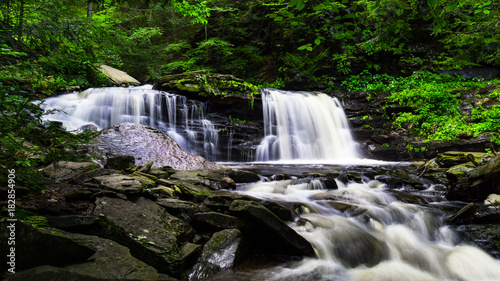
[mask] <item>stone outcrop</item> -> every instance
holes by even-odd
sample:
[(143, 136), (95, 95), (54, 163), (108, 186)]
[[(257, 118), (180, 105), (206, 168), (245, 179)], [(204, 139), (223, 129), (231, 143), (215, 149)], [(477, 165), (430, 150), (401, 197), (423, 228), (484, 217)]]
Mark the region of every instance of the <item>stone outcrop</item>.
[(153, 168), (169, 166), (177, 170), (216, 169), (224, 169), (224, 166), (207, 160), (202, 157), (187, 152), (181, 149), (173, 139), (166, 134), (157, 129), (145, 125), (130, 123), (122, 123), (105, 129), (90, 143), (90, 150), (92, 154), (108, 158), (123, 155), (134, 156), (136, 165), (142, 166), (150, 161), (154, 161)]
[[(65, 162), (63, 167), (74, 167), (64, 174), (65, 185), (72, 183), (83, 186), (65, 195), (66, 200), (76, 205), (93, 204), (92, 212), (85, 215), (67, 215), (63, 213), (47, 216), (44, 210), (35, 210), (46, 217), (46, 222), (50, 227), (39, 229), (24, 223), (20, 226), (17, 238), (20, 242), (31, 241), (17, 250), (24, 257), (18, 268), (21, 273), (16, 280), (45, 280), (170, 280), (191, 278), (201, 280), (236, 267), (259, 256), (265, 256), (270, 260), (281, 261), (315, 255), (311, 244), (287, 225), (295, 218), (292, 204), (285, 205), (227, 191), (220, 188), (233, 189), (235, 183), (227, 170), (208, 170), (186, 171), (150, 168), (151, 164), (118, 170), (99, 168), (90, 171), (86, 164)], [(2, 239), (9, 233), (2, 222), (0, 235)], [(53, 177), (58, 177), (58, 173), (50, 173)], [(6, 250), (3, 243), (0, 250)], [(228, 185), (222, 187), (221, 181)], [(75, 232), (69, 235), (66, 231)], [(37, 254), (30, 254), (32, 250)]]
[(121, 86), (140, 85), (141, 83), (137, 80), (125, 72), (109, 66), (105, 65), (100, 65), (99, 68), (100, 70), (114, 85)]

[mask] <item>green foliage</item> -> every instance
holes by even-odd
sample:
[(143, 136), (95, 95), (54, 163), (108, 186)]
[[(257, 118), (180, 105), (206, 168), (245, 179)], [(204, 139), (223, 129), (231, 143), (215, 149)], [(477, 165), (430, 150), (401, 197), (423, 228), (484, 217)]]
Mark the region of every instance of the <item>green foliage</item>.
[(394, 116), (394, 125), (405, 128), (431, 140), (456, 140), (461, 134), (469, 132), (475, 136), (489, 131), (492, 135), (492, 141), (498, 142), (500, 110), (498, 104), (486, 109), (479, 105), (472, 109), (470, 116), (464, 115), (460, 108), (462, 93), (482, 89), (488, 85), (500, 83), (500, 81), (467, 80), (462, 77), (443, 74), (435, 74), (427, 72), (421, 72), (414, 75), (398, 79), (389, 85), (385, 91), (390, 94), (387, 99), (390, 103), (411, 107), (413, 111), (399, 113)]
[(16, 183), (27, 187), (36, 189), (43, 187), (40, 174), (36, 167), (46, 165), (61, 160), (79, 160), (85, 158), (82, 154), (77, 152), (80, 145), (89, 141), (94, 133), (83, 133), (75, 135), (60, 128), (57, 124), (51, 123), (45, 123), (40, 119), (44, 112), (42, 108), (38, 105), (21, 96), (22, 92), (14, 88), (0, 83), (0, 182), (7, 182), (7, 169), (16, 169)]

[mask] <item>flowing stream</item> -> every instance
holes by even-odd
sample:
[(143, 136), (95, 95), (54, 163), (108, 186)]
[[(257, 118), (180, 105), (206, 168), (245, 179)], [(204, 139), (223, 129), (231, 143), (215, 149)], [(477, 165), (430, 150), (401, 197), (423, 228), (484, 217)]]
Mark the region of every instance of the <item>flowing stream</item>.
[(362, 183), (351, 182), (345, 183), (336, 180), (339, 189), (327, 190), (320, 180), (312, 179), (292, 179), (294, 180), (266, 181), (240, 186), (238, 192), (260, 198), (297, 206), (298, 217), (290, 226), (311, 243), (315, 250), (317, 257), (251, 271), (239, 271), (221, 274), (209, 280), (262, 280), (290, 280), (301, 281), (310, 280), (395, 281), (452, 280), (489, 281), (500, 280), (500, 263), (479, 248), (464, 243), (456, 232), (444, 223), (447, 214), (444, 210), (447, 205), (454, 204), (443, 199), (431, 187), (426, 191), (410, 196), (426, 204), (418, 205), (404, 202), (404, 197), (396, 199), (402, 190), (390, 190), (382, 183), (376, 180), (366, 180)]

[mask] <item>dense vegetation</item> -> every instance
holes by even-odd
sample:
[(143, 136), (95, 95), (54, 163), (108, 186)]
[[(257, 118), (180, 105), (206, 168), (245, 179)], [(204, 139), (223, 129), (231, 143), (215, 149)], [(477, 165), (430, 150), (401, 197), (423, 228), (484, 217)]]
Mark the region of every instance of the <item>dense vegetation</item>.
[[(499, 100), (498, 81), (468, 81), (461, 78), (431, 74), (446, 69), (456, 69), (479, 66), (500, 67), (500, 3), (496, 1), (462, 0), (261, 0), (246, 1), (224, 0), (143, 0), (139, 1), (117, 0), (8, 0), (0, 2), (0, 80), (2, 123), (1, 140), (1, 169), (10, 161), (18, 167), (35, 166), (49, 160), (61, 159), (68, 151), (60, 148), (69, 140), (67, 135), (39, 121), (40, 109), (27, 101), (26, 97), (51, 95), (57, 91), (72, 86), (86, 87), (106, 85), (106, 80), (96, 68), (101, 63), (122, 69), (143, 82), (150, 82), (162, 75), (201, 70), (232, 74), (260, 86), (282, 87), (290, 80), (303, 81), (305, 85), (331, 85), (336, 89), (359, 90), (388, 94), (390, 102), (408, 105), (416, 110), (394, 116), (396, 126), (402, 126), (429, 139), (448, 140), (465, 133), (474, 135), (493, 131), (493, 140), (498, 142), (500, 110), (497, 105), (474, 108), (468, 116), (459, 110), (461, 94), (489, 86), (489, 99)], [(44, 155), (38, 160), (15, 152), (15, 146), (26, 152), (24, 141), (41, 149), (29, 153)], [(33, 138), (37, 129), (40, 135), (49, 134), (50, 142), (39, 144), (40, 139)], [(25, 125), (27, 130), (11, 131)]]

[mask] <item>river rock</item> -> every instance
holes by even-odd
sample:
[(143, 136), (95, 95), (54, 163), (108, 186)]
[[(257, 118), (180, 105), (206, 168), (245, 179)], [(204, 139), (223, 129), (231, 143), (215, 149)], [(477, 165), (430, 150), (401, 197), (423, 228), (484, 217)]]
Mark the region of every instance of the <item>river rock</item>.
[(129, 155), (134, 157), (136, 161), (136, 165), (142, 166), (146, 165), (149, 161), (154, 161), (153, 168), (157, 168), (165, 166), (169, 166), (177, 170), (216, 169), (228, 169), (225, 166), (215, 163), (209, 161), (200, 156), (189, 153), (181, 149), (173, 139), (166, 134), (159, 130), (148, 126), (126, 122), (104, 129), (100, 133), (91, 143), (89, 149), (92, 154), (107, 157), (112, 157), (120, 155)]
[(254, 201), (234, 200), (229, 209), (235, 215), (243, 217), (253, 222), (256, 226), (252, 230), (254, 238), (260, 238), (261, 245), (266, 245), (267, 249), (273, 251), (277, 251), (294, 255), (299, 255), (314, 256), (314, 251), (310, 243), (292, 229), (268, 209)]
[(193, 215), (191, 223), (195, 228), (200, 230), (219, 231), (225, 229), (240, 229), (252, 227), (252, 223), (244, 219), (228, 215), (215, 212), (208, 212), (204, 213), (200, 213)]
[(196, 213), (200, 211), (200, 207), (196, 204), (192, 202), (171, 198), (161, 198), (154, 202), (166, 209), (168, 213), (173, 215), (189, 223), (191, 222), (191, 216)]
[(221, 271), (233, 268), (244, 259), (245, 256), (244, 245), (241, 232), (236, 229), (227, 229), (214, 233), (212, 237), (203, 247), (201, 255), (189, 276), (189, 280), (206, 280), (211, 276)]
[(234, 169), (229, 172), (229, 177), (233, 179), (236, 183), (246, 183), (257, 182), (261, 180), (261, 179), (258, 174), (248, 171), (241, 170), (237, 169)]
[(180, 276), (182, 268), (182, 261), (179, 249), (181, 243), (190, 240), (194, 235), (194, 230), (185, 222), (171, 215), (164, 209), (150, 200), (140, 197), (135, 202), (114, 198), (103, 197), (96, 200), (95, 215), (101, 217), (103, 229), (101, 234), (129, 247), (133, 255), (158, 269), (161, 272), (176, 276)]

